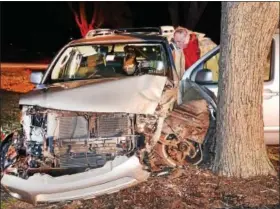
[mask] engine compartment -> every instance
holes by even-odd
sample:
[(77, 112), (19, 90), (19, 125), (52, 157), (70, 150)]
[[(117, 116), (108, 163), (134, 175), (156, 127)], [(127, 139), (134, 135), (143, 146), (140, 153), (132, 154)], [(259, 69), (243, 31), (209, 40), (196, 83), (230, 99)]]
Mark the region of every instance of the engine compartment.
[(57, 176), (79, 173), (102, 167), (109, 161), (113, 161), (118, 156), (130, 157), (134, 155), (138, 158), (144, 170), (151, 172), (158, 172), (169, 167), (176, 167), (191, 164), (198, 165), (203, 159), (203, 145), (210, 128), (210, 121), (215, 120), (212, 113), (212, 106), (208, 100), (202, 98), (199, 91), (191, 86), (188, 90), (188, 98), (184, 97), (184, 102), (176, 103), (177, 88), (165, 88), (158, 104), (153, 114), (143, 113), (107, 112), (88, 112), (63, 110), (32, 105), (23, 105), (21, 118), (22, 130), (13, 132), (1, 146), (1, 175), (8, 174), (27, 179), (34, 174), (40, 173)]
[[(22, 126), (22, 132), (13, 132), (12, 139), (8, 144), (5, 156), (2, 156), (1, 170), (23, 178), (27, 178), (34, 173), (49, 173), (54, 176), (63, 173), (72, 173), (83, 172), (87, 170), (102, 167), (109, 161), (113, 161), (116, 156), (132, 156), (138, 149), (144, 145), (144, 135), (142, 134), (145, 130), (147, 124), (146, 115), (142, 115), (122, 113), (97, 113), (79, 112), (63, 111), (30, 106), (23, 106), (21, 122)], [(157, 121), (155, 116), (149, 116), (154, 118), (148, 122), (151, 126), (155, 126)]]

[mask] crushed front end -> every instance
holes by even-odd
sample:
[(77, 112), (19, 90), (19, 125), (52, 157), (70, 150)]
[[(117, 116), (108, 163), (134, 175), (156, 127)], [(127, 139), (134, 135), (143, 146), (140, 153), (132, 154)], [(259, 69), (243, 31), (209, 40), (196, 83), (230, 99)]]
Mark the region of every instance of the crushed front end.
[[(31, 103), (22, 105), (21, 130), (9, 135), (1, 145), (1, 170), (2, 176), (1, 183), (8, 192), (13, 196), (24, 201), (34, 204), (38, 203), (91, 198), (99, 195), (112, 193), (146, 180), (153, 173), (159, 172), (166, 168), (183, 167), (189, 163), (198, 164), (203, 160), (202, 149), (205, 138), (210, 126), (211, 116), (211, 99), (204, 95), (206, 93), (195, 85), (191, 85), (181, 88), (174, 87), (165, 77), (145, 75), (128, 79), (106, 83), (108, 87), (105, 89), (102, 83), (94, 86), (80, 87), (80, 90), (64, 89), (45, 96), (37, 93), (32, 97), (24, 100)], [(138, 84), (134, 90), (130, 89), (122, 101), (114, 101), (118, 104), (116, 108), (112, 102), (98, 106), (90, 106), (95, 100), (99, 101), (107, 94), (101, 91), (109, 89), (111, 93), (115, 90), (124, 89), (128, 82)], [(57, 103), (55, 97), (61, 97), (73, 94), (80, 100), (78, 107), (72, 107), (73, 110), (64, 110), (70, 107), (64, 103)], [(93, 97), (94, 93), (83, 97), (84, 107), (79, 97), (84, 91), (89, 92), (100, 92)], [(101, 111), (81, 111), (82, 107), (96, 108), (96, 110), (116, 110), (111, 112)], [(118, 88), (110, 88), (108, 86), (118, 84)], [(48, 101), (48, 97), (53, 99)]]
[(137, 115), (124, 113), (88, 113), (53, 110), (35, 107), (24, 106), (22, 110), (22, 123), (23, 129), (22, 133), (18, 132), (14, 132), (10, 137), (5, 155), (2, 159), (1, 164), (2, 170), (5, 174), (1, 181), (2, 185), (15, 197), (22, 199), (31, 203), (50, 201), (56, 201), (92, 197), (101, 193), (110, 193), (142, 181), (146, 180), (150, 173), (142, 169), (142, 166), (137, 156), (137, 150), (144, 145), (144, 141), (143, 136), (136, 131), (135, 121), (139, 120)]

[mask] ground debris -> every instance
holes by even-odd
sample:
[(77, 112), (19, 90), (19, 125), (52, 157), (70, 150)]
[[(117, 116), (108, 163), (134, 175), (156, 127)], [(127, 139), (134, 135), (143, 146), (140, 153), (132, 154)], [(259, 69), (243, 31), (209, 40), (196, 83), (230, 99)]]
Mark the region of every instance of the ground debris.
[(168, 177), (169, 179), (173, 179), (178, 178), (184, 175), (184, 171), (185, 173), (184, 169), (178, 168), (174, 170)]
[[(198, 171), (196, 167), (187, 167), (185, 170), (177, 169), (173, 172), (177, 173), (174, 178), (166, 177), (151, 177), (148, 181), (113, 194), (101, 196), (94, 199), (74, 201), (70, 203), (44, 206), (44, 208), (49, 209), (53, 208), (60, 209), (88, 208), (99, 209), (132, 209), (175, 208), (205, 209), (232, 208), (238, 209), (239, 208), (279, 208), (279, 179), (272, 176), (251, 178), (246, 180), (242, 179), (222, 177), (217, 176), (208, 171), (202, 170)], [(43, 207), (34, 207), (28, 204), (13, 199), (11, 203), (5, 205), (5, 208), (31, 208), (40, 209)]]

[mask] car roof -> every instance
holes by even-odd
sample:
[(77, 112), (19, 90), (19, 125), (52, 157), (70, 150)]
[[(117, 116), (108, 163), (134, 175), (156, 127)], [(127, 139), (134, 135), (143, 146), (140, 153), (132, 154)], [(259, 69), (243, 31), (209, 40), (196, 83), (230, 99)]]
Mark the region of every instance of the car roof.
[(121, 34), (99, 35), (97, 36), (87, 38), (83, 38), (70, 42), (69, 45), (73, 45), (90, 44), (103, 44), (120, 43), (124, 43), (145, 42), (162, 42), (167, 41), (166, 38), (160, 35), (148, 34), (130, 34), (132, 33), (125, 34), (123, 33)]

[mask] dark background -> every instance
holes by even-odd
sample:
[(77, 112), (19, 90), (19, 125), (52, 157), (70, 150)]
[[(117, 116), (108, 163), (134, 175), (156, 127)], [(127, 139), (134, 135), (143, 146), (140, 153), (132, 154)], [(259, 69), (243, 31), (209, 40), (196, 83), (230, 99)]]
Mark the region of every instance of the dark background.
[[(81, 38), (79, 29), (75, 22), (74, 17), (67, 3), (68, 2), (1, 2), (1, 61), (26, 62), (48, 62), (60, 48), (72, 39)], [(132, 27), (148, 27), (164, 25), (172, 25), (171, 19), (168, 10), (168, 2), (127, 2), (132, 14)], [(219, 45), (220, 32), (221, 2), (208, 2), (206, 7), (199, 21), (193, 30), (199, 32), (203, 32), (215, 42)], [(180, 14), (184, 14), (186, 11), (180, 7)], [(183, 23), (179, 24), (184, 27)]]

